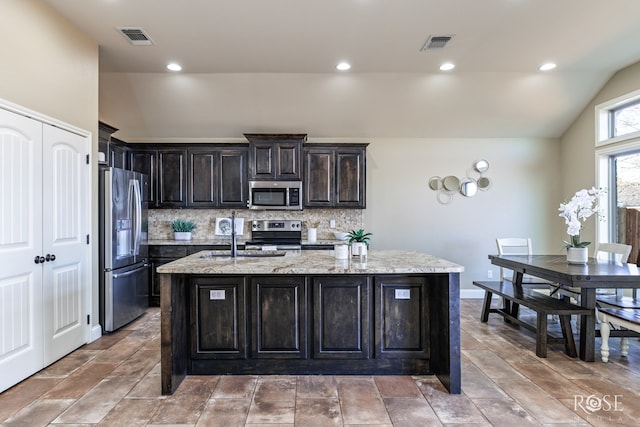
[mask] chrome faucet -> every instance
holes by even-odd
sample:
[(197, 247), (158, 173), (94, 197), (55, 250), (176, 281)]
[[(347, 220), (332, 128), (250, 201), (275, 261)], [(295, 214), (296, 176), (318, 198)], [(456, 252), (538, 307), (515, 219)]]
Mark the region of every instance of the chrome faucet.
[(236, 212), (232, 210), (231, 215), (232, 213), (231, 224), (231, 240), (232, 238), (231, 247), (231, 257), (236, 259), (237, 255), (237, 242), (236, 238), (235, 221), (235, 216)]

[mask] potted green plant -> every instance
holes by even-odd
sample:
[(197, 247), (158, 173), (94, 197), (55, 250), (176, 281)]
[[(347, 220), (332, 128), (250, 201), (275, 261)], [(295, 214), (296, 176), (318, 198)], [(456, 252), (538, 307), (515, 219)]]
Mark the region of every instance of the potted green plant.
[(170, 223), (174, 233), (174, 240), (191, 240), (191, 234), (192, 230), (196, 228), (196, 224), (193, 222), (188, 220), (176, 219)]
[(352, 248), (352, 255), (356, 256), (360, 256), (360, 248), (364, 246), (368, 247), (370, 238), (372, 235), (372, 233), (366, 232), (363, 228), (358, 230), (351, 230), (347, 235)]

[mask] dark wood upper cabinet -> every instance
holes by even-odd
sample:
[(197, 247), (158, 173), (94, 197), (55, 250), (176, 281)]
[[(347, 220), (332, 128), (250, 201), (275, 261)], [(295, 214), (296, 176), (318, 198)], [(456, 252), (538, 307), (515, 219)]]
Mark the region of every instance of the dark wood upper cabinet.
[(224, 149), (219, 152), (220, 159), (219, 163), (218, 180), (218, 201), (217, 206), (222, 207), (241, 207), (246, 208), (248, 199), (248, 155), (249, 153), (247, 148), (235, 148), (233, 149)]
[(157, 205), (160, 207), (169, 207), (174, 208), (185, 207), (187, 203), (186, 173), (187, 167), (187, 154), (186, 150), (162, 149), (158, 151), (158, 178)]
[(136, 148), (129, 150), (129, 168), (134, 171), (142, 173), (147, 175), (148, 181), (146, 198), (149, 208), (153, 208), (156, 207), (157, 196), (157, 163), (156, 165), (157, 154), (157, 150), (144, 150)]
[(350, 149), (342, 149), (338, 148), (335, 152), (336, 169), (335, 170), (336, 183), (335, 196), (335, 207), (352, 207), (365, 208), (365, 150), (360, 148)]
[(127, 169), (128, 165), (128, 149), (126, 143), (116, 138), (112, 137), (109, 144), (108, 155), (108, 161), (109, 165), (116, 168)]
[(155, 148), (159, 145), (141, 144), (129, 148), (129, 161), (130, 169), (147, 174), (149, 178), (149, 191), (148, 198), (150, 208), (204, 208), (229, 207), (246, 208), (248, 192), (247, 172), (248, 168), (248, 147), (244, 145), (203, 145), (199, 146), (175, 145), (164, 148)]
[(223, 148), (212, 147), (195, 150), (189, 150), (189, 171), (187, 207), (202, 207), (206, 208), (217, 207), (246, 207), (248, 191), (247, 174), (247, 164), (248, 150), (244, 148)]
[(352, 144), (318, 145), (308, 144), (304, 149), (304, 207), (313, 207), (366, 208), (365, 198), (366, 190), (366, 144)]
[(347, 208), (366, 208), (366, 144), (303, 144), (306, 134), (245, 134), (250, 144), (133, 144), (125, 145), (123, 153), (113, 157), (129, 168), (149, 176), (148, 197), (150, 208), (246, 208), (248, 197), (248, 181), (252, 179), (261, 180), (303, 180), (304, 207)]
[(187, 206), (192, 207), (211, 207), (216, 205), (217, 199), (217, 190), (216, 185), (217, 181), (218, 157), (216, 152), (209, 150), (188, 150), (188, 186)]
[(304, 168), (305, 172), (304, 181), (304, 203), (305, 207), (331, 207), (334, 201), (334, 186), (335, 177), (334, 172), (335, 168), (334, 151), (329, 148), (308, 148), (304, 150), (304, 157), (305, 161)]
[(300, 180), (302, 176), (301, 168), (302, 164), (302, 146), (306, 139), (306, 134), (243, 134), (249, 142), (249, 179), (254, 180)]
[(141, 146), (129, 148), (129, 169), (148, 175), (148, 192), (149, 208), (178, 208), (186, 206), (186, 179), (187, 151), (173, 148), (169, 149), (155, 149), (148, 146)]

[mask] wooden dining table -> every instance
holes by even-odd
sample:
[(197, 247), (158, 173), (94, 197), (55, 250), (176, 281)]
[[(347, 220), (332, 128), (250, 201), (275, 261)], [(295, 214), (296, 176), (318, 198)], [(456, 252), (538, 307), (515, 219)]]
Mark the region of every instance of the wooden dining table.
[(522, 290), (522, 281), (524, 275), (534, 276), (562, 286), (580, 288), (580, 305), (591, 310), (591, 314), (583, 316), (580, 322), (579, 347), (579, 356), (583, 361), (594, 362), (596, 329), (596, 317), (595, 313), (596, 301), (596, 288), (640, 288), (640, 270), (637, 265), (593, 258), (589, 258), (587, 264), (569, 264), (565, 255), (488, 255), (492, 264), (514, 271), (514, 285)]

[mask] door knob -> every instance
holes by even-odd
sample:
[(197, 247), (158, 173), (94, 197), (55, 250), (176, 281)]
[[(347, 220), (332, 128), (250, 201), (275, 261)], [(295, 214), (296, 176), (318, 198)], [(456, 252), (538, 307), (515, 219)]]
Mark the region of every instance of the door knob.
[(36, 256), (34, 260), (34, 261), (36, 264), (43, 263), (45, 262), (45, 258), (40, 256)]
[(56, 258), (54, 254), (47, 254), (45, 258), (45, 259), (47, 262), (51, 261), (55, 261)]

